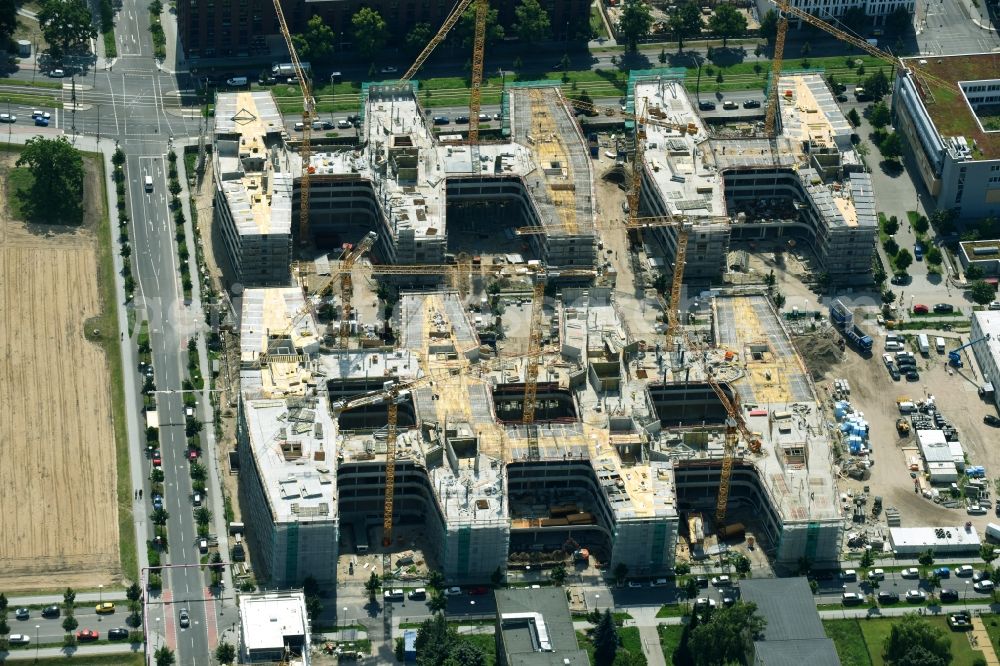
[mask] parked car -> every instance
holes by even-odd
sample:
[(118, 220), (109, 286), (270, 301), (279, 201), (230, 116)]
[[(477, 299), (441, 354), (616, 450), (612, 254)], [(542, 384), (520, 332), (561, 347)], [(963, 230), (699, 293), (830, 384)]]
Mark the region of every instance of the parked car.
[(448, 588), (444, 590), (443, 594), (446, 596), (457, 596), (462, 595), (462, 591), (460, 587), (453, 586)]
[(41, 117), (35, 117), (34, 120), (34, 125), (42, 127), (48, 127), (50, 123), (48, 119)]
[(922, 260), (924, 252), (924, 246), (918, 242), (914, 244), (914, 258), (918, 261)]
[(992, 580), (988, 579), (983, 579), (985, 580), (978, 581), (973, 584), (973, 588), (976, 592), (981, 593), (989, 593), (993, 591), (995, 586)]
[(915, 304), (913, 307), (913, 314), (926, 314), (930, 311), (927, 305), (921, 304)]
[[(469, 591), (470, 594), (475, 595), (486, 595), (489, 591), (487, 587), (483, 586), (475, 586), (477, 587), (472, 587)], [(641, 587), (641, 584), (638, 586)]]
[(727, 586), (731, 584), (731, 579), (729, 575), (722, 575), (711, 578), (711, 583), (713, 587), (718, 587)]
[(696, 581), (700, 588), (707, 588), (709, 584), (709, 580), (707, 576), (697, 576)]
[(728, 110), (734, 110), (738, 108), (738, 104), (735, 101), (727, 100), (723, 104), (723, 109)]
[(757, 100), (748, 99), (743, 101), (743, 108), (749, 109), (754, 108), (761, 108), (761, 102)]
[(881, 581), (885, 579), (885, 573), (884, 569), (878, 568), (869, 571), (868, 576), (869, 580), (874, 580)]
[(303, 122), (299, 121), (301, 122), (296, 122), (294, 125), (294, 130), (297, 131), (304, 131), (305, 126)]
[(940, 600), (948, 602), (955, 601), (959, 600), (959, 594), (956, 589), (946, 588), (941, 588), (939, 595)]
[(330, 121), (326, 120), (318, 120), (313, 122), (312, 127), (315, 130), (329, 130), (334, 128), (334, 124)]
[(185, 609), (181, 609), (179, 613), (179, 624), (181, 628), (188, 628), (190, 625), (190, 620), (188, 611)]
[(920, 377), (919, 373), (915, 370), (909, 370), (906, 374), (907, 381), (914, 382), (919, 381)]
[(65, 70), (58, 68), (50, 71), (48, 76), (51, 78), (65, 78)]
[(994, 427), (1000, 427), (1000, 420), (997, 416), (991, 415), (985, 415), (983, 419), (984, 424)]
[(95, 605), (95, 612), (98, 614), (111, 614), (115, 612), (115, 604), (112, 602), (103, 602)]
[(450, 122), (449, 116), (433, 116), (433, 125), (448, 125)]
[(659, 587), (668, 585), (668, 580), (665, 578), (659, 578), (650, 582), (650, 587)]
[(30, 642), (30, 637), (25, 634), (10, 634), (8, 638), (8, 643), (11, 645), (28, 645)]
[(986, 571), (978, 570), (973, 573), (972, 578), (973, 582), (977, 582), (990, 579), (990, 575)]
[(842, 596), (842, 603), (845, 605), (856, 605), (861, 603), (864, 601), (864, 597), (862, 594), (855, 592), (844, 592)]
[(7, 113), (0, 113), (0, 123), (16, 123), (17, 119), (16, 115)]
[(935, 304), (933, 308), (935, 313), (953, 313), (955, 309), (953, 305), (946, 303), (939, 303)]
[(158, 466), (162, 465), (162, 458), (161, 453), (159, 449), (155, 449), (151, 455), (152, 463), (154, 466)]
[(695, 610), (699, 610), (707, 608), (715, 608), (717, 604), (715, 600), (710, 598), (700, 597), (695, 600), (694, 606)]
[(57, 605), (49, 605), (42, 609), (41, 613), (42, 617), (47, 618), (58, 618), (60, 615), (60, 607)]
[(77, 632), (76, 637), (78, 642), (94, 641), (99, 640), (100, 635), (98, 631), (93, 630), (89, 629), (82, 629)]
[(880, 591), (877, 596), (878, 602), (884, 604), (888, 604), (897, 603), (899, 600), (899, 596), (897, 593), (890, 591)]
[(901, 577), (907, 579), (915, 579), (919, 578), (920, 573), (918, 568), (913, 567), (902, 570), (900, 573)]
[(458, 124), (468, 124), (469, 120), (469, 116), (464, 115), (460, 115), (455, 118), (455, 123)]
[(385, 66), (380, 69), (380, 73), (385, 74), (392, 74), (398, 72), (398, 68), (394, 66)]
[(853, 581), (857, 580), (857, 574), (856, 570), (852, 569), (846, 569), (840, 573), (840, 578), (844, 580)]
[(491, 120), (491, 116), (489, 114), (485, 113), (480, 113), (478, 116), (480, 122), (488, 122)]
[(846, 103), (848, 100), (848, 96), (844, 94), (838, 94), (836, 97), (836, 101), (842, 103)]
[(25, 607), (20, 607), (15, 610), (15, 620), (26, 620), (30, 618), (30, 610)]
[(942, 566), (937, 568), (933, 570), (933, 574), (940, 578), (949, 578), (951, 573), (950, 568)]
[(963, 565), (956, 568), (955, 571), (955, 575), (961, 577), (970, 577), (974, 575), (975, 571), (974, 567), (970, 565)]
[(909, 280), (909, 275), (905, 274), (894, 274), (890, 281), (893, 285), (904, 285), (908, 284)]
[(984, 515), (988, 511), (977, 502), (973, 502), (967, 506), (967, 514), (972, 515)]
[(926, 600), (926, 593), (919, 589), (912, 589), (906, 592), (906, 601), (913, 603), (918, 603), (922, 602)]
[(129, 633), (126, 628), (113, 628), (108, 631), (108, 639), (113, 641), (118, 640), (122, 640), (127, 639)]
[(46, 120), (51, 120), (51, 113), (40, 110), (32, 110), (32, 118), (42, 118)]
[(716, 103), (709, 101), (700, 101), (698, 105), (699, 106), (699, 110), (704, 111), (710, 111), (716, 109)]
[(348, 119), (342, 119), (337, 122), (337, 129), (349, 129), (353, 127), (353, 125)]

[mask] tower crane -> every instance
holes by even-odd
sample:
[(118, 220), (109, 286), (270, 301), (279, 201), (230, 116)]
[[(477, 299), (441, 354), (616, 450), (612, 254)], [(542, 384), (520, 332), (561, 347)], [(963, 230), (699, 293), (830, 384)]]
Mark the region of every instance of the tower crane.
[(278, 20), (281, 33), (286, 43), (303, 98), (303, 117), (302, 139), (300, 153), (303, 166), (300, 181), (300, 207), (299, 238), (300, 244), (304, 245), (308, 244), (309, 223), (309, 203), (311, 167), (309, 163), (311, 152), (311, 133), (312, 121), (315, 116), (315, 100), (310, 90), (308, 81), (295, 47), (281, 4), (281, 0), (273, 0), (274, 6)]
[(778, 106), (778, 95), (779, 81), (783, 64), (783, 53), (788, 26), (787, 17), (783, 11), (779, 11), (779, 17), (772, 63), (772, 81), (768, 96), (765, 117), (765, 133), (768, 138), (774, 138), (776, 134), (776, 122)]
[(535, 274), (535, 280), (532, 291), (531, 315), (529, 329), (529, 348), (526, 360), (525, 387), (522, 415), (522, 423), (527, 429), (529, 460), (536, 460), (540, 458), (540, 453), (537, 432), (537, 428), (534, 423), (535, 419), (537, 388), (538, 368), (540, 362), (542, 333), (541, 327), (542, 313), (544, 302), (545, 278), (544, 273), (539, 272)]
[(742, 435), (752, 451), (756, 452), (760, 450), (760, 440), (748, 429), (739, 404), (738, 395), (734, 393), (734, 399), (730, 399), (714, 376), (710, 369), (705, 366), (706, 379), (726, 411), (726, 431), (715, 518), (717, 528), (721, 528), (726, 517), (732, 472), (735, 460), (738, 435)]
[(342, 312), (340, 328), (340, 341), (343, 348), (347, 349), (350, 330), (350, 317), (352, 308), (353, 286), (352, 269), (357, 260), (372, 248), (377, 239), (377, 235), (373, 232), (369, 232), (357, 245), (346, 252), (341, 261), (339, 272), (341, 283), (341, 296)]
[(459, 0), (436, 34), (427, 44), (407, 71), (400, 80), (407, 81), (411, 79), (435, 49), (443, 40), (469, 7), (475, 2), (475, 29), (472, 62), (470, 100), (469, 107), (468, 142), (473, 145), (478, 145), (479, 123), (479, 116), (481, 105), (481, 89), (483, 74), (486, 24), (489, 10), (488, 0)]

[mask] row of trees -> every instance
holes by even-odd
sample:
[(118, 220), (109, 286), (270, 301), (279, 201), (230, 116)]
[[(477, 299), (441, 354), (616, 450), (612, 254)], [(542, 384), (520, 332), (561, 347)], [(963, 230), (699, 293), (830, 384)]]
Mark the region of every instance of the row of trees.
[[(355, 48), (365, 59), (372, 60), (390, 43), (402, 43), (413, 55), (423, 49), (436, 33), (436, 27), (426, 22), (414, 23), (405, 35), (393, 35), (388, 32), (388, 24), (378, 11), (369, 7), (362, 7), (351, 18), (351, 36)], [(514, 35), (530, 45), (551, 38), (551, 23), (548, 13), (538, 0), (521, 0), (515, 9), (515, 21), (511, 27)], [(305, 31), (293, 36), (298, 54), (304, 59), (317, 63), (331, 56), (336, 42), (334, 31), (317, 15), (309, 19)], [(475, 7), (465, 12), (452, 32), (457, 35), (456, 39), (466, 48), (471, 46), (474, 35), (475, 19)], [(498, 21), (498, 10), (490, 8), (487, 18), (487, 44), (492, 44), (506, 36), (506, 30)]]
[[(653, 21), (650, 7), (641, 0), (624, 0), (619, 25), (619, 30), (629, 49), (635, 50), (639, 42), (648, 37)], [(678, 50), (683, 49), (684, 41), (700, 35), (704, 27), (700, 5), (692, 0), (678, 6), (668, 18), (667, 24), (671, 34), (678, 43)], [(748, 27), (746, 15), (730, 4), (719, 4), (709, 19), (708, 27), (711, 34), (721, 38), (725, 47), (729, 39), (746, 36)]]

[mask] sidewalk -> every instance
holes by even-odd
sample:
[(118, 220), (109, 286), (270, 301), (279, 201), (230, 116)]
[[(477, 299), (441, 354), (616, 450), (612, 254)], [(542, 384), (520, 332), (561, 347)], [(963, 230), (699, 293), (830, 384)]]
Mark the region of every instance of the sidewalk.
[(134, 651), (129, 643), (117, 643), (113, 644), (86, 646), (80, 646), (73, 648), (64, 648), (52, 647), (37, 649), (20, 649), (1, 654), (4, 663), (16, 661), (33, 661), (37, 658), (69, 658), (74, 656), (82, 658), (88, 656), (111, 655), (133, 653), (140, 653), (142, 649)]
[[(8, 596), (8, 603), (11, 608), (21, 606), (62, 604), (64, 599), (62, 593), (52, 595)], [(125, 590), (108, 590), (102, 593), (94, 592), (77, 592), (75, 599), (75, 605), (84, 605), (92, 602), (105, 601), (126, 601), (126, 594)]]

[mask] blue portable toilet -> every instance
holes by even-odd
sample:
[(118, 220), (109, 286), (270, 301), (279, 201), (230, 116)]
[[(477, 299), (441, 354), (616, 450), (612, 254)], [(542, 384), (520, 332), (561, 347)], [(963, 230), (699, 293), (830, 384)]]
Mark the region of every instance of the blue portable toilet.
[(404, 631), (404, 661), (408, 663), (416, 662), (416, 644), (417, 632), (411, 629)]

